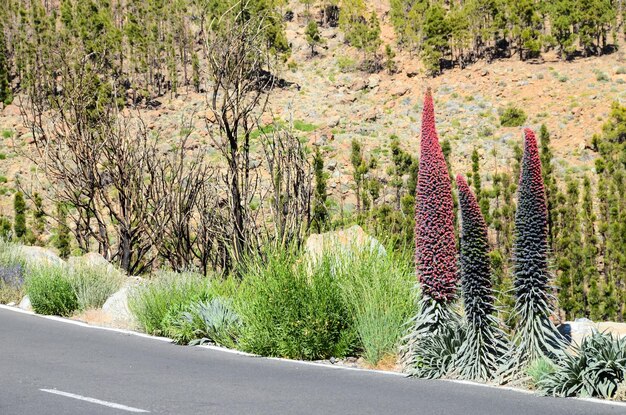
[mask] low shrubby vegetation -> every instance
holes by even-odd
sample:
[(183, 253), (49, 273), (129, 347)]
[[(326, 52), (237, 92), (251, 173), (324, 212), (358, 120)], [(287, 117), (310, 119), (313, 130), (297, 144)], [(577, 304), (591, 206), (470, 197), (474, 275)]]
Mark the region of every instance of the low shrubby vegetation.
[(313, 360), (334, 357), (338, 358), (358, 354), (374, 365), (386, 356), (395, 356), (405, 321), (414, 311), (413, 274), (409, 259), (367, 250), (339, 255), (328, 253), (316, 261), (300, 250), (270, 250), (248, 258), (234, 274), (224, 278), (216, 276), (208, 279), (192, 274), (161, 273), (138, 288), (131, 296), (130, 307), (145, 332), (170, 336), (178, 343), (185, 344), (212, 343), (262, 355)]
[(64, 267), (56, 265), (42, 265), (35, 267), (29, 271), (26, 281), (26, 291), (29, 297), (33, 310), (40, 314), (65, 316), (69, 316), (79, 309), (79, 304), (77, 294), (74, 289)]
[(141, 328), (147, 333), (157, 335), (167, 335), (172, 328), (173, 323), (178, 320), (182, 314), (188, 311), (190, 306), (200, 301), (210, 300), (213, 296), (210, 290), (210, 281), (201, 275), (192, 272), (178, 273), (167, 271), (160, 271), (133, 292), (129, 299), (129, 308), (135, 316)]
[(106, 300), (120, 288), (124, 279), (123, 274), (111, 266), (106, 265), (84, 264), (78, 264), (72, 267), (67, 274), (70, 283), (76, 295), (78, 303), (78, 309), (82, 311), (90, 309), (98, 309), (102, 307)]
[(236, 302), (244, 322), (240, 341), (241, 349), (258, 354), (313, 360), (334, 356), (343, 357), (353, 351), (355, 335), (353, 321), (339, 289), (339, 279), (334, 275), (333, 264), (328, 257), (311, 268), (295, 254), (288, 252), (271, 252), (264, 257), (253, 258), (246, 263), (244, 274)]
[(18, 303), (24, 295), (24, 278), (26, 262), (16, 245), (7, 242), (0, 238), (0, 303), (5, 304), (13, 302)]

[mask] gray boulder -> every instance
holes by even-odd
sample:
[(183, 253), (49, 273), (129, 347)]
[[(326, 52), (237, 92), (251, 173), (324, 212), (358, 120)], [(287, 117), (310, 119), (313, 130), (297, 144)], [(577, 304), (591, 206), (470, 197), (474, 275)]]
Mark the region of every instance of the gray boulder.
[(26, 311), (33, 311), (33, 309), (28, 295), (27, 295), (23, 297), (18, 306), (18, 308), (19, 308)]
[(113, 326), (128, 329), (134, 329), (138, 326), (135, 318), (131, 312), (128, 303), (129, 297), (136, 283), (130, 282), (132, 283), (127, 283), (119, 290), (106, 300), (102, 308), (102, 312), (105, 314), (106, 318)]
[(20, 253), (24, 258), (29, 265), (58, 265), (60, 266), (66, 263), (52, 251), (48, 249), (42, 247), (34, 246), (20, 246)]
[(369, 235), (358, 225), (354, 225), (348, 229), (317, 234), (310, 235), (305, 243), (305, 252), (312, 266), (320, 261), (326, 251), (327, 252), (348, 256), (368, 251), (376, 253), (380, 255), (386, 255), (386, 251), (383, 245), (376, 239)]

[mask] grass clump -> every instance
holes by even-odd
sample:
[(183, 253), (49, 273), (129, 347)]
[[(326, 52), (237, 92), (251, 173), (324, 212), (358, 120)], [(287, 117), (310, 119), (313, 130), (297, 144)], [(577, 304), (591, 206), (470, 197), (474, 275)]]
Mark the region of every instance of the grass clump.
[(79, 310), (96, 309), (101, 308), (108, 298), (113, 294), (121, 287), (124, 278), (122, 274), (113, 267), (108, 265), (77, 264), (71, 268), (68, 278), (76, 294)]
[(79, 304), (77, 296), (74, 290), (66, 268), (58, 265), (42, 265), (29, 270), (28, 276), (26, 280), (26, 291), (29, 297), (33, 309), (36, 313), (48, 315), (57, 315), (66, 317), (70, 315), (79, 308)]
[(410, 259), (399, 258), (393, 255), (365, 250), (338, 260), (340, 266), (337, 275), (343, 298), (354, 320), (354, 325), (365, 360), (374, 366), (384, 358), (395, 354), (403, 331), (404, 324), (415, 311), (415, 296), (412, 289), (415, 283), (413, 268)]
[(546, 358), (541, 358), (531, 363), (526, 370), (527, 375), (530, 377), (531, 386), (536, 388), (539, 383), (543, 381), (546, 377), (554, 373), (556, 368), (554, 363), (550, 360)]
[(326, 260), (312, 267), (307, 266), (306, 262), (292, 251), (269, 250), (264, 257), (258, 256), (247, 261), (236, 301), (236, 308), (240, 315), (243, 323), (239, 344), (243, 350), (263, 355), (310, 360), (327, 358), (332, 356), (341, 357), (348, 355), (354, 346), (356, 337), (352, 325), (352, 319), (341, 295), (339, 284), (332, 272), (331, 262)]
[(129, 308), (137, 320), (142, 330), (149, 334), (160, 335), (167, 334), (171, 327), (191, 305), (200, 301), (209, 300), (212, 296), (208, 279), (198, 274), (192, 273), (177, 273), (169, 271), (159, 271), (155, 277), (133, 291), (129, 298)]
[(517, 107), (509, 106), (501, 112), (500, 117), (500, 122), (501, 126), (506, 127), (518, 127), (523, 125), (527, 118), (527, 116), (523, 110)]

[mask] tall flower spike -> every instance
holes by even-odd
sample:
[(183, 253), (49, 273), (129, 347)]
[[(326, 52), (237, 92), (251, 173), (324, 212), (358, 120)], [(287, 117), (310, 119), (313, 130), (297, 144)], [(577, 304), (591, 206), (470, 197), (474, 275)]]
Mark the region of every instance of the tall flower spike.
[(453, 202), (450, 179), (444, 156), (440, 146), (436, 130), (433, 100), (431, 92), (429, 88), (425, 96), (422, 120), (420, 157), (416, 199), (415, 226), (416, 264), (418, 276), (421, 284), (423, 294), (436, 301), (447, 302), (454, 300), (458, 278), (455, 237), (454, 232)]
[(515, 220), (516, 234), (514, 249), (514, 266), (516, 299), (515, 312), (519, 317), (519, 324), (516, 331), (516, 339), (515, 355), (510, 369), (516, 370), (533, 361), (543, 357), (550, 357), (560, 353), (564, 345), (563, 339), (550, 319), (552, 312), (551, 276), (548, 266), (548, 249), (547, 206), (541, 169), (541, 164), (535, 134), (531, 129), (524, 129), (524, 150), (518, 192), (518, 203)]
[(450, 306), (455, 299), (458, 279), (452, 193), (450, 179), (444, 156), (438, 140), (435, 124), (434, 108), (431, 90), (427, 89), (425, 96), (422, 120), (419, 172), (416, 193), (415, 224), (415, 254), (416, 268), (422, 294), (419, 304), (419, 311), (410, 322), (409, 332), (403, 340), (401, 351), (401, 360), (405, 371), (413, 376), (434, 378), (444, 376), (452, 367), (454, 350), (451, 351), (449, 359), (441, 359), (441, 345), (460, 343), (457, 337), (460, 320)]
[(491, 265), (489, 255), (489, 248), (487, 226), (477, 201), (464, 178), (459, 174), (456, 180), (458, 189), (462, 223), (460, 249), (461, 281), (467, 327), (467, 335), (459, 351), (457, 369), (462, 377), (473, 380), (488, 380), (495, 376), (507, 351), (506, 335), (499, 329), (499, 323), (494, 315), (495, 310), (493, 293), (491, 281)]

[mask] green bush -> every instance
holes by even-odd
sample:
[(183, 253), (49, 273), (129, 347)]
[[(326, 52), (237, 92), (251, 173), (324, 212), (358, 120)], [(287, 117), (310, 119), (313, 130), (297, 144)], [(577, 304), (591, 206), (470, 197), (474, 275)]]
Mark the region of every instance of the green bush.
[(523, 125), (527, 118), (527, 116), (523, 110), (512, 106), (508, 106), (500, 115), (500, 122), (501, 126), (506, 127), (518, 127)]
[(399, 258), (390, 253), (385, 255), (366, 250), (338, 261), (337, 277), (343, 298), (354, 321), (355, 329), (363, 350), (363, 357), (370, 363), (375, 365), (387, 355), (394, 355), (403, 332), (405, 323), (415, 311), (415, 294), (413, 290), (415, 279), (412, 261), (407, 258)]
[(609, 77), (606, 73), (599, 71), (597, 71), (596, 74), (596, 80), (599, 82), (607, 82), (611, 79)]
[(306, 132), (311, 132), (313, 131), (318, 127), (313, 124), (307, 123), (305, 121), (299, 120), (295, 120), (294, 119), (293, 124), (294, 129), (299, 131)]
[(119, 289), (123, 282), (123, 275), (118, 271), (109, 265), (101, 265), (79, 264), (72, 268), (68, 276), (71, 284), (76, 294), (80, 310), (95, 309), (101, 308), (107, 299)]
[(260, 257), (249, 260), (246, 264), (236, 302), (236, 309), (242, 319), (243, 325), (239, 342), (243, 350), (263, 355), (312, 360), (334, 356), (339, 357), (345, 356), (351, 352), (355, 344), (356, 336), (348, 309), (344, 304), (337, 279), (334, 278), (330, 261), (323, 261), (311, 270), (299, 256), (290, 251), (273, 250), (268, 252), (265, 259)]
[(357, 61), (349, 57), (345, 56), (341, 56), (337, 58), (337, 65), (340, 71), (340, 72), (344, 73), (351, 72), (355, 71), (357, 69), (358, 65)]
[(566, 354), (557, 363), (556, 369), (539, 381), (538, 386), (541, 391), (549, 395), (569, 397), (573, 396), (611, 398), (616, 394), (618, 387), (626, 379), (626, 338), (613, 337), (613, 334), (600, 333), (596, 331), (591, 335), (584, 338), (578, 351)]
[(192, 273), (178, 273), (166, 271), (160, 271), (153, 279), (138, 287), (131, 294), (129, 300), (129, 308), (139, 323), (141, 328), (147, 333), (157, 335), (162, 335), (167, 333), (174, 322), (178, 321), (181, 315), (188, 310), (191, 305), (200, 301), (205, 301), (212, 298), (209, 281), (206, 277)]
[(60, 266), (40, 266), (29, 270), (26, 280), (26, 290), (33, 308), (36, 313), (50, 315), (69, 316), (79, 308), (78, 300), (69, 278), (67, 268)]

